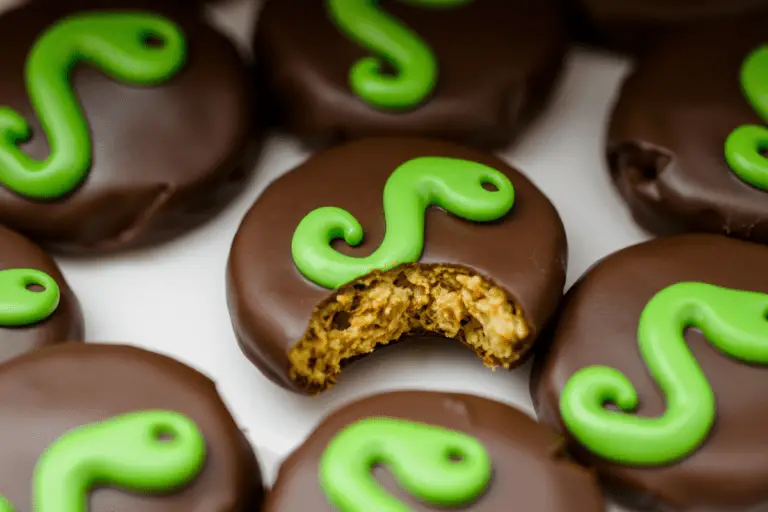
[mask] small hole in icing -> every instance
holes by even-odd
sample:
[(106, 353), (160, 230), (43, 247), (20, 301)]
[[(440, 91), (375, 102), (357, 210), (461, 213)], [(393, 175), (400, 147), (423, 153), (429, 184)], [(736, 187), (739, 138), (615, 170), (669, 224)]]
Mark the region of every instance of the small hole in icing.
[(492, 192), (496, 192), (500, 190), (499, 189), (495, 184), (488, 182), (484, 182), (483, 181), (482, 186), (485, 190)]
[(172, 441), (176, 438), (176, 432), (171, 426), (167, 425), (157, 425), (154, 430), (153, 436), (157, 441), (166, 443)]
[(141, 37), (142, 42), (146, 47), (153, 48), (162, 48), (165, 46), (166, 42), (165, 38), (161, 35), (153, 32), (145, 32)]
[(46, 288), (38, 283), (31, 282), (27, 284), (26, 283), (25, 287), (27, 291), (38, 293), (43, 292), (47, 289)]
[(456, 450), (452, 450), (448, 452), (448, 454), (447, 458), (452, 462), (458, 463), (459, 462), (463, 462), (464, 460), (464, 455), (458, 451)]
[(768, 158), (768, 140), (766, 141), (760, 141), (758, 147), (758, 152), (762, 157), (767, 158)]

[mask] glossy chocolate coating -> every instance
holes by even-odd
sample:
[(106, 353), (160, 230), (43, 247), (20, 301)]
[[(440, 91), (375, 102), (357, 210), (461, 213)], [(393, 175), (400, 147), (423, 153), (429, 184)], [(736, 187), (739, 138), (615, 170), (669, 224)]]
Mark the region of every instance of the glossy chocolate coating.
[(46, 319), (33, 325), (21, 327), (0, 327), (0, 362), (4, 362), (20, 355), (48, 345), (79, 341), (84, 338), (84, 321), (79, 302), (66, 281), (55, 261), (39, 247), (25, 237), (4, 227), (0, 227), (0, 270), (23, 268), (41, 270), (56, 280), (60, 293), (60, 301), (54, 313)]
[(283, 125), (311, 145), (324, 145), (367, 136), (430, 136), (487, 148), (507, 145), (544, 105), (559, 72), (566, 47), (566, 37), (560, 13), (553, 0), (477, 0), (465, 6), (429, 8), (395, 0), (381, 0), (381, 8), (411, 28), (430, 46), (439, 63), (439, 75), (433, 95), (422, 105), (404, 112), (383, 111), (369, 106), (354, 94), (349, 85), (349, 69), (359, 59), (371, 55), (370, 51), (347, 38), (328, 17), (323, 0), (267, 0), (261, 12), (255, 35), (256, 53), (282, 110)]
[[(549, 348), (536, 356), (531, 389), (538, 416), (547, 425), (564, 430), (559, 413), (560, 394), (567, 380), (579, 369), (593, 365), (605, 365), (620, 370), (631, 382), (639, 396), (638, 417), (657, 417), (665, 411), (665, 398), (640, 357), (637, 339), (639, 317), (646, 304), (656, 293), (673, 284), (686, 281), (700, 282), (741, 290), (768, 293), (768, 247), (719, 236), (704, 234), (662, 238), (624, 249), (607, 257), (586, 273), (568, 293)], [(665, 467), (637, 468), (615, 464), (581, 450), (578, 457), (594, 467), (606, 481), (618, 487), (617, 496), (637, 505), (646, 505), (658, 510), (757, 511), (768, 507), (768, 459), (764, 456), (768, 448), (768, 367), (743, 363), (724, 355), (704, 338), (699, 329), (689, 328), (685, 335), (688, 345), (711, 385), (717, 401), (716, 423), (704, 445), (686, 459)]]
[[(385, 416), (440, 426), (474, 436), (484, 444), (493, 464), (492, 482), (486, 492), (471, 505), (450, 509), (495, 512), (511, 509), (546, 512), (600, 512), (604, 510), (603, 498), (593, 473), (565, 459), (562, 438), (534, 421), (523, 413), (505, 404), (470, 395), (433, 392), (402, 391), (375, 395), (345, 406), (325, 419), (306, 441), (282, 463), (277, 480), (266, 501), (264, 512), (333, 511), (318, 484), (318, 461), (330, 440), (344, 427), (364, 418)], [(412, 498), (398, 486), (388, 471), (374, 469), (377, 479), (391, 494), (415, 511), (439, 510)]]
[(647, 229), (658, 234), (682, 232), (713, 232), (761, 242), (768, 242), (768, 193), (740, 180), (725, 160), (724, 145), (729, 134), (743, 124), (765, 125), (742, 94), (739, 75), (742, 64), (749, 53), (766, 42), (765, 28), (768, 16), (751, 22), (713, 23), (665, 38), (642, 58), (623, 86), (611, 120), (607, 151), (612, 177), (636, 220)]
[(756, 14), (768, 13), (768, 0), (568, 0), (576, 3), (585, 11), (587, 19), (606, 44), (623, 49), (641, 49), (657, 37), (704, 22), (752, 16)]
[(724, 144), (730, 133), (743, 124), (764, 124), (742, 94), (739, 73), (746, 55), (766, 42), (765, 28), (768, 16), (750, 22), (714, 23), (666, 38), (645, 55), (624, 84), (612, 116), (607, 150), (611, 174), (619, 191), (627, 202), (637, 222), (653, 233), (712, 232), (762, 242), (768, 241), (768, 193), (744, 182), (732, 171), (725, 159)]
[(130, 412), (157, 409), (174, 411), (186, 415), (196, 423), (206, 440), (206, 461), (202, 472), (185, 488), (165, 495), (139, 494), (109, 488), (91, 491), (89, 512), (169, 512), (202, 509), (213, 511), (248, 512), (259, 510), (263, 494), (259, 467), (250, 445), (235, 423), (211, 380), (187, 366), (167, 357), (128, 346), (89, 344), (68, 344), (49, 348), (19, 358), (0, 369), (0, 414), (3, 418), (0, 437), (4, 462), (0, 468), (0, 491), (15, 507), (16, 512), (30, 512), (33, 467), (47, 446), (70, 429)]
[(472, 269), (501, 287), (521, 308), (533, 341), (555, 311), (562, 296), (567, 262), (567, 246), (563, 225), (553, 205), (527, 178), (494, 156), (441, 141), (421, 139), (379, 138), (353, 142), (315, 154), (311, 159), (272, 183), (257, 200), (242, 222), (232, 245), (227, 274), (228, 302), (235, 332), (244, 353), (267, 376), (277, 383), (290, 389), (295, 388), (288, 376), (288, 353), (304, 334), (315, 307), (333, 292), (305, 279), (295, 266), (291, 251), (293, 233), (303, 217), (317, 207), (336, 206), (351, 212), (365, 230), (364, 242), (353, 248), (337, 240), (333, 245), (336, 250), (352, 256), (367, 256), (381, 244), (385, 229), (382, 196), (384, 186), (391, 173), (403, 163), (420, 156), (440, 156), (477, 161), (503, 172), (515, 186), (515, 204), (508, 214), (493, 223), (472, 223), (434, 207), (427, 210), (424, 251), (420, 262), (453, 264)]
[[(80, 64), (74, 70), (71, 83), (90, 127), (93, 145), (93, 163), (84, 183), (71, 194), (47, 203), (24, 198), (4, 188), (0, 189), (0, 222), (25, 233), (42, 244), (66, 251), (106, 251), (160, 242), (188, 230), (213, 216), (240, 190), (251, 169), (259, 139), (252, 137), (253, 103), (246, 66), (233, 43), (198, 18), (192, 9), (173, 7), (167, 2), (149, 2), (145, 0), (116, 0), (109, 5), (120, 9), (154, 11), (169, 17), (181, 27), (187, 39), (188, 55), (185, 67), (165, 83), (152, 87), (127, 86), (111, 79), (97, 69)], [(22, 149), (32, 157), (40, 160), (50, 153), (46, 137), (29, 102), (24, 73), (27, 56), (36, 39), (57, 19), (104, 5), (98, 1), (80, 0), (70, 5), (30, 4), (0, 15), (0, 43), (5, 49), (0, 65), (0, 104), (17, 110), (31, 125), (33, 137)]]
[[(27, 3), (52, 4), (71, 6), (96, 5), (105, 7), (122, 6), (127, 3), (123, 0), (27, 0)], [(159, 0), (158, 4), (166, 3), (170, 5), (176, 5), (190, 7), (196, 7), (203, 4), (214, 3), (221, 3), (220, 0)], [(140, 3), (144, 0), (136, 0)]]

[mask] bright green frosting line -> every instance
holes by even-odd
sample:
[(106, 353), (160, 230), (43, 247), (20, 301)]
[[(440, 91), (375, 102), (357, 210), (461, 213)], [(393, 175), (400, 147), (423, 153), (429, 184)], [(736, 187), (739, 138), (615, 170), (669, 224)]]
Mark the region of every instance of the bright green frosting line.
[(492, 461), (483, 444), (469, 435), (440, 427), (389, 418), (370, 418), (355, 423), (342, 430), (329, 444), (321, 457), (319, 469), (319, 482), (330, 504), (339, 512), (411, 512), (410, 508), (387, 493), (378, 483), (372, 473), (373, 465), (384, 464), (402, 488), (415, 498), (433, 505), (449, 508), (465, 505), (481, 496), (491, 482)]
[[(334, 207), (321, 207), (307, 214), (299, 224), (292, 239), (292, 254), (296, 266), (306, 278), (326, 288), (335, 289), (376, 269), (386, 271), (400, 264), (419, 261), (424, 245), (425, 211), (430, 205), (436, 205), (462, 218), (476, 222), (486, 222), (501, 219), (514, 205), (514, 187), (504, 173), (478, 162), (441, 157), (420, 157), (405, 162), (392, 173), (384, 188), (383, 199), (386, 233), (380, 247), (369, 256), (358, 258), (345, 255), (332, 248), (330, 244), (334, 239), (343, 238), (347, 244), (354, 246), (363, 242), (363, 228), (348, 211)], [(487, 190), (483, 184), (492, 185), (496, 190)]]
[[(685, 282), (666, 287), (648, 302), (639, 319), (638, 340), (640, 353), (648, 369), (666, 397), (666, 410), (661, 416), (650, 418), (632, 415), (638, 404), (638, 395), (630, 381), (619, 371), (613, 368), (600, 366), (587, 367), (577, 372), (568, 380), (561, 395), (560, 408), (564, 423), (577, 440), (592, 452), (604, 458), (628, 465), (653, 466), (668, 464), (689, 456), (706, 440), (715, 420), (715, 397), (707, 379), (687, 345), (684, 336), (685, 329), (692, 326), (700, 329), (712, 345), (732, 358), (756, 364), (768, 364), (768, 294), (734, 290), (703, 283)], [(606, 402), (614, 402), (623, 412), (615, 412), (605, 409)]]
[[(768, 190), (768, 159), (764, 155), (768, 150), (768, 127), (754, 125), (743, 125), (734, 130), (727, 139), (725, 145), (725, 156), (729, 165), (736, 175), (746, 182), (762, 190)], [(764, 46), (752, 52), (743, 63), (740, 77), (742, 90), (750, 105), (763, 121), (768, 123), (768, 46)]]
[[(349, 78), (351, 89), (364, 101), (373, 107), (392, 110), (407, 109), (417, 106), (428, 98), (436, 86), (438, 74), (438, 61), (427, 44), (414, 32), (380, 8), (378, 0), (328, 0), (327, 5), (329, 15), (336, 25), (351, 39), (376, 55), (360, 59), (351, 68)], [(432, 8), (443, 8), (465, 5), (474, 0), (402, 0), (407, 4)], [(381, 58), (395, 70), (394, 75), (386, 74)]]
[(17, 112), (7, 107), (0, 108), (0, 183), (20, 195), (39, 200), (52, 200), (71, 192), (85, 179), (92, 162), (92, 143), (86, 118), (74, 94), (70, 81), (73, 68), (81, 63), (97, 67), (113, 79), (135, 86), (152, 86), (169, 79), (185, 64), (186, 42), (180, 28), (165, 18), (147, 13), (110, 13), (81, 14), (64, 19), (51, 26), (35, 43), (28, 57), (25, 71), (27, 88), (31, 103), (38, 116), (50, 146), (50, 154), (45, 160), (34, 160), (18, 147), (31, 136), (29, 123)]
[[(206, 455), (205, 439), (194, 422), (185, 416), (169, 411), (141, 411), (115, 417), (102, 422), (86, 425), (69, 431), (48, 447), (38, 461), (34, 472), (32, 508), (35, 512), (88, 512), (89, 492), (97, 485), (101, 487), (115, 487), (135, 493), (167, 493), (180, 488), (192, 481), (203, 468)], [(14, 506), (0, 495), (0, 512), (14, 512)]]
[[(15, 327), (29, 325), (45, 320), (55, 312), (60, 300), (60, 290), (56, 281), (49, 275), (39, 270), (31, 269), (8, 269), (0, 271), (0, 327)], [(42, 290), (36, 291), (28, 289), (33, 285), (41, 286)]]

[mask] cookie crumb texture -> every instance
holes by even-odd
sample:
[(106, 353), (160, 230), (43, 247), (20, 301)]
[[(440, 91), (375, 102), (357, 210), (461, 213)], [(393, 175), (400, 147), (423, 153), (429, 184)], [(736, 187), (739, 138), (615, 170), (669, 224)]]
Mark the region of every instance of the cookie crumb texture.
[(501, 288), (469, 269), (441, 264), (406, 264), (385, 272), (375, 271), (344, 286), (315, 309), (304, 337), (292, 349), (289, 354), (291, 380), (310, 393), (318, 393), (334, 385), (345, 361), (373, 352), (379, 346), (389, 344), (409, 334), (433, 333), (457, 340), (473, 350), (487, 366), (509, 368), (517, 364), (529, 348), (529, 329), (520, 309)]

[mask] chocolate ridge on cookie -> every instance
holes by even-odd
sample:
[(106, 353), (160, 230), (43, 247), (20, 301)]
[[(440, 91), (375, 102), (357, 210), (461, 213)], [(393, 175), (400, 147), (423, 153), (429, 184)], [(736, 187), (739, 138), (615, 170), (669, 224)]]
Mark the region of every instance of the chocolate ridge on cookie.
[(595, 265), (568, 291), (547, 347), (535, 356), (530, 392), (540, 421), (566, 435), (577, 459), (594, 468), (620, 500), (633, 506), (656, 510), (720, 510), (747, 511), (763, 509), (768, 503), (765, 481), (768, 476), (765, 434), (768, 423), (768, 393), (763, 392), (768, 382), (768, 272), (764, 264), (768, 255), (768, 247), (717, 235), (699, 234), (656, 239), (614, 252)]
[(265, 512), (284, 512), (298, 510), (332, 511), (341, 509), (341, 501), (350, 510), (376, 509), (375, 505), (398, 503), (409, 510), (422, 511), (453, 509), (494, 512), (509, 509), (510, 505), (521, 510), (548, 512), (596, 512), (604, 510), (602, 493), (593, 473), (567, 459), (562, 438), (515, 408), (487, 399), (464, 394), (417, 391), (399, 391), (370, 396), (347, 405), (329, 414), (307, 439), (281, 465), (276, 481), (265, 502)]
[(349, 2), (342, 0), (271, 0), (264, 3), (255, 32), (254, 51), (279, 110), (281, 125), (312, 146), (325, 146), (371, 136), (415, 136), (434, 137), (483, 148), (506, 147), (545, 106), (562, 67), (567, 41), (561, 13), (554, 0), (476, 0)]
[(519, 365), (558, 305), (564, 287), (567, 247), (563, 225), (552, 203), (526, 177), (493, 155), (436, 140), (397, 138), (378, 138), (353, 142), (318, 153), (268, 186), (243, 219), (232, 245), (227, 270), (227, 298), (235, 334), (244, 353), (268, 378), (291, 390), (315, 394), (333, 385), (344, 364), (381, 346), (413, 334), (432, 333), (456, 339), (475, 351), (488, 366), (510, 368)]
[(260, 509), (264, 491), (259, 466), (251, 446), (234, 421), (211, 379), (183, 364), (165, 356), (126, 345), (83, 344), (79, 343), (44, 348), (20, 357), (0, 367), (0, 413), (3, 417), (0, 439), (4, 461), (0, 471), (0, 496), (17, 511), (26, 512), (46, 501), (64, 509), (87, 500), (89, 512), (159, 512), (190, 511), (203, 505), (206, 510), (249, 512)]
[(248, 67), (237, 47), (193, 10), (168, 1), (116, 0), (108, 5), (95, 0), (80, 0), (69, 5), (30, 3), (0, 14), (0, 42), (8, 48), (0, 65), (0, 103), (6, 142), (0, 148), (0, 222), (26, 234), (43, 245), (67, 252), (109, 251), (164, 242), (203, 223), (223, 208), (242, 188), (251, 171), (262, 139), (253, 124), (255, 106)]

